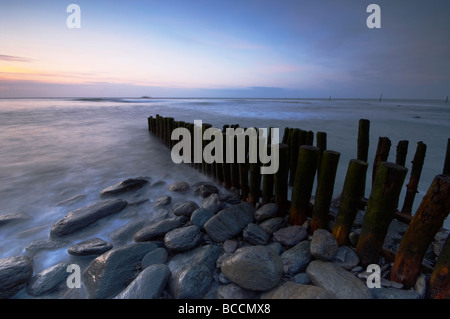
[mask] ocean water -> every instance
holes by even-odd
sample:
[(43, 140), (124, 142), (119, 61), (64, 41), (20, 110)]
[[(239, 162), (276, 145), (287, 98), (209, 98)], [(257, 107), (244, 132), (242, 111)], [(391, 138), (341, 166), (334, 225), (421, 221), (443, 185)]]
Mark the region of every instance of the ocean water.
[[(147, 117), (156, 114), (173, 117), (177, 120), (189, 121), (200, 120), (219, 128), (226, 124), (239, 124), (243, 127), (279, 127), (281, 139), (285, 127), (296, 127), (306, 130), (327, 132), (328, 148), (341, 153), (335, 187), (335, 197), (341, 192), (349, 160), (356, 157), (358, 122), (362, 117), (371, 120), (370, 133), (369, 164), (366, 193), (367, 198), (370, 190), (372, 166), (379, 136), (388, 136), (393, 143), (388, 161), (395, 161), (395, 148), (399, 140), (409, 140), (409, 146), (406, 166), (409, 170), (405, 183), (407, 183), (417, 142), (422, 141), (427, 145), (427, 152), (417, 195), (414, 204), (414, 212), (435, 176), (442, 172), (447, 141), (450, 136), (450, 105), (442, 101), (408, 100), (357, 100), (287, 99), (125, 99), (0, 99), (0, 214), (23, 212), (31, 216), (30, 220), (12, 226), (0, 228), (0, 258), (24, 254), (27, 246), (35, 240), (47, 240), (51, 226), (73, 209), (94, 203), (100, 199), (99, 194), (102, 189), (130, 177), (146, 176), (151, 178), (151, 182), (164, 181), (165, 185), (150, 188), (145, 195), (150, 201), (134, 211), (130, 208), (124, 216), (108, 219), (93, 229), (83, 233), (78, 241), (96, 236), (108, 240), (108, 235), (140, 214), (153, 214), (151, 200), (167, 193), (167, 185), (178, 180), (193, 182), (208, 179), (200, 173), (185, 164), (176, 165), (171, 161), (170, 152), (159, 140), (148, 132)], [(69, 260), (66, 246), (59, 249), (37, 253), (34, 258), (35, 273), (60, 261)], [(406, 188), (404, 187), (399, 204), (401, 209)], [(446, 219), (445, 227), (450, 229), (450, 221)]]

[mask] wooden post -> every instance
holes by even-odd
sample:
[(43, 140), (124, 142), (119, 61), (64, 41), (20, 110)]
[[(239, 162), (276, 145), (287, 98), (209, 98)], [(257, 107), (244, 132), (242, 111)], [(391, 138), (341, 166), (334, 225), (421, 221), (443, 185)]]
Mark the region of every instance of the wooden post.
[(152, 122), (153, 116), (149, 116), (148, 119), (148, 128), (149, 132), (152, 132)]
[[(256, 163), (249, 163), (249, 192), (248, 201), (255, 206), (259, 202), (259, 198), (261, 194), (261, 177), (260, 168), (261, 164), (259, 160), (257, 160)], [(249, 149), (249, 152), (252, 152), (254, 154), (258, 154), (259, 142), (259, 137), (256, 142), (251, 145), (252, 149)]]
[(432, 274), (430, 279), (429, 288), (429, 297), (435, 299), (450, 299), (450, 233), (446, 240), (436, 263)]
[(287, 127), (284, 130), (284, 132), (282, 140), (282, 144), (288, 144), (289, 133), (290, 129), (291, 128)]
[(409, 183), (406, 185), (407, 189), (403, 206), (401, 212), (407, 215), (411, 215), (412, 208), (415, 196), (418, 191), (418, 186), (421, 174), (427, 147), (422, 141), (417, 143), (417, 147), (414, 158), (412, 162), (412, 166), (410, 178)]
[(241, 197), (244, 201), (247, 200), (249, 193), (249, 165), (248, 158), (249, 142), (250, 140), (248, 135), (245, 135), (245, 162), (243, 163), (239, 163), (239, 180), (241, 191)]
[(403, 166), (405, 166), (407, 153), (409, 141), (407, 140), (403, 140), (399, 141), (397, 146), (396, 149), (396, 164)]
[(423, 258), (429, 246), (433, 240), (436, 234), (442, 226), (445, 219), (448, 215), (450, 211), (450, 176), (438, 175), (434, 179), (431, 185), (423, 199), (417, 211), (414, 215), (410, 223), (408, 228), (401, 241), (391, 273), (391, 280), (403, 283), (406, 289), (414, 285), (416, 278), (419, 273)]
[(294, 184), (291, 197), (290, 220), (291, 223), (297, 225), (302, 224), (306, 221), (310, 211), (310, 200), (315, 176), (317, 168), (317, 161), (319, 150), (317, 147), (306, 145), (302, 145), (300, 148)]
[[(274, 184), (274, 174), (264, 174), (262, 177), (262, 205), (264, 205), (271, 202), (272, 200)], [(269, 145), (266, 145), (267, 150), (266, 150), (268, 155), (272, 154), (271, 153), (271, 144), (267, 144)], [(266, 164), (263, 165), (270, 165), (270, 163)]]
[(238, 191), (240, 188), (240, 181), (239, 168), (239, 164), (237, 161), (237, 153), (238, 149), (237, 144), (237, 135), (233, 136), (234, 143), (234, 158), (233, 163), (230, 163), (231, 169), (231, 177), (232, 187), (236, 188)]
[(371, 122), (367, 119), (360, 119), (359, 122), (358, 132), (357, 147), (357, 159), (366, 162), (368, 161), (369, 139), (370, 123)]
[(378, 168), (381, 163), (387, 161), (389, 154), (391, 143), (390, 139), (387, 137), (379, 137), (379, 139), (376, 153), (373, 166), (372, 179), (372, 186), (373, 186)]
[(313, 233), (315, 229), (323, 228), (327, 228), (327, 226), (329, 215), (330, 205), (333, 193), (336, 173), (340, 156), (340, 153), (335, 151), (325, 150), (322, 155), (322, 161), (320, 165), (320, 170), (318, 173), (318, 184), (316, 189), (315, 198), (311, 222), (311, 229)]
[(317, 132), (316, 135), (316, 145), (319, 150), (319, 157), (317, 160), (317, 181), (319, 181), (320, 172), (320, 168), (322, 164), (322, 161), (323, 153), (327, 148), (327, 133), (323, 132)]
[(231, 164), (226, 162), (227, 147), (226, 146), (226, 139), (227, 135), (225, 130), (222, 132), (224, 144), (223, 145), (223, 158), (224, 160), (222, 166), (224, 185), (226, 189), (230, 189), (232, 187), (231, 174)]
[(289, 160), (288, 154), (289, 148), (287, 144), (283, 143), (279, 145), (279, 168), (274, 177), (274, 182), (275, 202), (278, 207), (278, 215), (283, 217), (287, 214), (288, 206), (287, 198), (288, 194), (288, 176), (289, 170), (288, 166)]
[(406, 167), (387, 162), (382, 162), (379, 166), (368, 202), (359, 240), (356, 247), (356, 252), (360, 258), (360, 262), (365, 266), (374, 263), (378, 263), (379, 256), (388, 228), (394, 217), (397, 210), (399, 197), (407, 171)]
[(347, 171), (341, 196), (341, 200), (337, 217), (332, 233), (339, 245), (343, 245), (347, 244), (349, 235), (361, 200), (361, 188), (365, 183), (368, 163), (362, 160), (352, 159), (349, 163)]
[(450, 138), (448, 138), (446, 152), (446, 154), (444, 162), (443, 175), (450, 175)]
[(314, 142), (314, 132), (312, 131), (307, 131), (306, 134), (306, 140), (305, 144), (307, 145), (311, 145), (312, 146)]
[(299, 145), (299, 136), (300, 130), (298, 129), (291, 129), (289, 137), (290, 137), (289, 142), (289, 154), (290, 158), (289, 163), (289, 169), (290, 173), (289, 182), (289, 186), (293, 186), (294, 184), (295, 177), (298, 158), (299, 148), (298, 143)]

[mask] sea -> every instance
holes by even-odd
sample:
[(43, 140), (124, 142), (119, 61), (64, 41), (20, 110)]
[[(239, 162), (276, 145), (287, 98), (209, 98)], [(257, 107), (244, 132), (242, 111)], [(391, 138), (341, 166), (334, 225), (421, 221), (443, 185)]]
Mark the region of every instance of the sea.
[[(414, 214), (435, 176), (442, 173), (450, 130), (450, 104), (439, 100), (310, 99), (182, 98), (52, 98), (48, 99), (0, 99), (0, 214), (23, 212), (31, 217), (27, 221), (7, 226), (0, 226), (0, 258), (27, 254), (26, 248), (33, 243), (49, 240), (49, 232), (53, 224), (73, 209), (99, 202), (101, 190), (128, 178), (145, 177), (158, 187), (150, 187), (145, 195), (148, 202), (121, 217), (108, 219), (84, 233), (78, 240), (99, 237), (108, 241), (111, 233), (134, 219), (140, 214), (152, 214), (154, 210), (151, 203), (156, 197), (168, 194), (167, 186), (176, 181), (196, 182), (210, 179), (187, 164), (175, 164), (171, 159), (170, 150), (148, 131), (147, 118), (157, 114), (188, 122), (200, 120), (220, 129), (226, 124), (238, 124), (242, 127), (279, 128), (281, 139), (285, 127), (327, 132), (327, 148), (341, 153), (336, 179), (334, 196), (338, 196), (342, 189), (349, 161), (356, 157), (358, 125), (360, 119), (370, 119), (369, 169), (365, 196), (369, 197), (373, 163), (379, 137), (389, 137), (392, 143), (388, 161), (395, 161), (396, 146), (399, 140), (409, 140), (406, 166), (409, 170), (399, 201), (399, 208), (403, 205), (406, 188), (417, 143), (422, 140), (427, 146), (426, 156), (413, 209)], [(68, 261), (67, 246), (34, 253), (34, 272), (36, 273), (61, 261)], [(450, 222), (448, 218), (443, 225), (450, 230)]]

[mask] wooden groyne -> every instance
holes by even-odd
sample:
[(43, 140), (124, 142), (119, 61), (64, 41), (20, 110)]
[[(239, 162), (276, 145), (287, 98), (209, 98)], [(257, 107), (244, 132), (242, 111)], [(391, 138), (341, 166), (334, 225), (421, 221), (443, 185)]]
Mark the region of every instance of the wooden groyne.
[[(409, 142), (405, 140), (397, 143), (395, 164), (387, 161), (392, 146), (389, 137), (379, 137), (377, 148), (371, 172), (372, 186), (368, 196), (365, 188), (369, 164), (368, 152), (369, 146), (370, 121), (362, 118), (358, 125), (356, 158), (350, 159), (342, 191), (339, 195), (340, 202), (334, 224), (330, 230), (340, 246), (347, 244), (358, 210), (365, 209), (363, 222), (356, 248), (362, 266), (377, 263), (379, 257), (383, 256), (394, 263), (390, 276), (391, 281), (401, 282), (406, 288), (413, 286), (421, 270), (431, 274), (429, 298), (450, 298), (450, 239), (447, 239), (435, 265), (427, 266), (424, 259), (427, 250), (450, 211), (450, 139), (448, 139), (443, 171), (438, 172), (413, 217), (412, 208), (426, 153), (426, 144), (418, 141), (411, 169), (406, 168), (406, 158)], [(210, 141), (203, 140), (196, 150), (191, 142), (191, 159), (189, 164), (228, 189), (234, 189), (243, 201), (247, 201), (256, 206), (272, 202), (278, 204), (278, 216), (288, 218), (291, 224), (311, 223), (309, 229), (311, 233), (320, 228), (329, 228), (330, 212), (336, 173), (340, 157), (340, 152), (327, 149), (327, 132), (315, 133), (297, 128), (285, 128), (276, 149), (272, 149), (270, 133), (267, 137), (266, 152), (279, 151), (279, 170), (274, 174), (261, 174), (260, 168), (264, 165), (261, 161), (249, 161), (250, 148), (246, 147), (243, 161), (237, 161), (236, 142), (234, 151), (229, 149), (223, 144), (223, 158), (233, 151), (234, 160), (227, 162), (207, 162), (202, 157), (200, 162), (194, 158), (195, 151), (202, 153)], [(204, 133), (212, 124), (202, 123), (201, 127), (169, 117), (157, 115), (148, 117), (148, 129), (170, 148), (179, 142), (171, 139), (173, 130), (184, 127), (191, 135)], [(394, 218), (409, 225), (397, 252), (387, 252), (383, 247), (388, 228)], [(401, 191), (409, 173), (409, 181), (406, 185), (406, 194), (399, 209)], [(238, 128), (239, 124), (223, 125), (221, 135), (224, 141), (227, 128)], [(313, 186), (316, 180), (317, 184), (313, 195)]]

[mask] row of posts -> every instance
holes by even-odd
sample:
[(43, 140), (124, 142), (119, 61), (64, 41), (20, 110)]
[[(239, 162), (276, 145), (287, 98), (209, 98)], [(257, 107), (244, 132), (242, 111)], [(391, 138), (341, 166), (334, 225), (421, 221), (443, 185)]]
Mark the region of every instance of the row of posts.
[[(362, 118), (359, 122), (357, 144), (357, 158), (350, 160), (340, 198), (340, 204), (332, 232), (339, 245), (349, 244), (349, 236), (358, 210), (366, 208), (362, 227), (356, 250), (362, 265), (377, 263), (380, 255), (384, 253), (383, 244), (390, 224), (395, 217), (410, 224), (395, 256), (391, 256), (394, 262), (391, 272), (391, 280), (403, 283), (406, 288), (412, 287), (422, 268), (422, 263), (427, 249), (442, 226), (450, 211), (450, 139), (448, 139), (443, 172), (435, 177), (415, 214), (411, 218), (414, 199), (416, 195), (426, 152), (426, 144), (420, 141), (417, 144), (405, 197), (401, 210), (398, 209), (400, 195), (408, 170), (405, 166), (408, 144), (406, 140), (398, 141), (395, 163), (387, 161), (392, 143), (388, 137), (379, 137), (372, 172), (372, 187), (369, 198), (365, 199), (365, 189), (368, 164), (370, 121)], [(261, 162), (249, 163), (247, 147), (246, 161), (242, 163), (197, 163), (191, 162), (194, 167), (214, 179), (228, 189), (235, 188), (240, 194), (242, 199), (254, 204), (274, 202), (278, 205), (280, 217), (289, 215), (291, 224), (299, 225), (311, 220), (310, 232), (322, 228), (328, 228), (330, 217), (330, 208), (340, 153), (327, 149), (327, 135), (324, 131), (315, 133), (297, 128), (285, 128), (282, 140), (278, 146), (279, 158), (279, 170), (274, 174), (260, 174)], [(447, 239), (432, 272), (430, 281), (429, 298), (450, 298), (450, 238)], [(175, 120), (171, 117), (163, 117), (157, 114), (148, 118), (148, 130), (156, 135), (170, 148), (179, 141), (170, 140), (173, 129), (184, 127), (194, 134), (194, 124)], [(313, 205), (311, 201), (313, 186), (317, 176), (317, 183)], [(226, 134), (226, 128), (238, 128), (239, 124), (223, 126), (222, 134)], [(201, 132), (213, 126), (203, 122)], [(267, 145), (270, 153), (270, 134)], [(288, 201), (289, 186), (292, 195)], [(316, 146), (312, 145), (316, 136)]]

